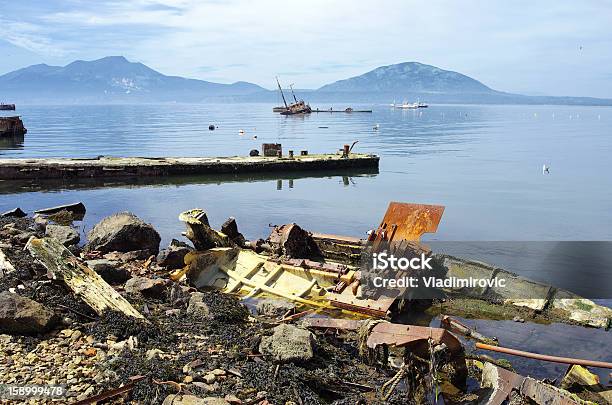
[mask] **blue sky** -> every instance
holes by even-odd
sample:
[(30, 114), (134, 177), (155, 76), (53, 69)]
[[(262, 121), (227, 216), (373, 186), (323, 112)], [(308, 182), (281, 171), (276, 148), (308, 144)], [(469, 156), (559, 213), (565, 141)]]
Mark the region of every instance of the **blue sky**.
[(311, 0), (307, 2), (260, 0), (136, 0), (68, 0), (20, 1), (0, 0), (0, 74), (31, 64), (42, 63), (64, 65), (76, 59), (90, 60), (109, 55), (122, 55), (133, 61), (139, 61), (163, 73), (228, 83), (243, 79), (271, 89), (275, 74), (301, 88), (315, 88), (332, 81), (360, 74), (379, 66), (407, 61), (417, 61), (467, 74), (498, 90), (534, 94), (612, 97), (612, 1), (566, 1), (378, 0)]

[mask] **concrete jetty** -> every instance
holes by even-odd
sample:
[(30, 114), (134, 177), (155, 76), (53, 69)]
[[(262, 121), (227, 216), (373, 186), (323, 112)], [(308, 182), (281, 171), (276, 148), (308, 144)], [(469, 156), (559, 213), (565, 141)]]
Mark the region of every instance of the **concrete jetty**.
[(204, 175), (211, 174), (244, 173), (264, 173), (277, 172), (329, 170), (359, 168), (378, 168), (379, 159), (378, 155), (350, 153), (347, 158), (339, 154), (318, 154), (289, 157), (267, 157), (263, 156), (247, 157), (159, 157), (116, 157), (102, 156), (95, 158), (49, 158), (27, 159), (0, 159), (0, 180), (43, 179), (82, 178), (106, 178), (136, 176)]

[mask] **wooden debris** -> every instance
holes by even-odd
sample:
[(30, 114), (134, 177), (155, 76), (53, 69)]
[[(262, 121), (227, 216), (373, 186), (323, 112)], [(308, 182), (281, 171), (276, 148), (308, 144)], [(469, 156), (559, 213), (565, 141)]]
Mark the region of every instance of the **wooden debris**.
[(493, 345), (498, 345), (497, 337), (489, 338), (481, 334), (475, 330), (462, 323), (457, 320), (445, 315), (441, 320), (441, 327), (450, 331), (455, 332), (474, 339), (481, 342)]
[(0, 214), (0, 217), (7, 217), (22, 218), (28, 215), (25, 212), (18, 207)]
[(84, 215), (86, 211), (86, 206), (81, 202), (76, 203), (64, 205), (42, 209), (36, 210), (35, 213), (40, 214), (47, 214), (45, 215), (57, 213), (61, 211), (67, 211), (73, 214), (78, 215)]
[(217, 247), (231, 247), (233, 244), (231, 240), (226, 235), (211, 228), (208, 221), (205, 210), (199, 209), (193, 209), (188, 211), (182, 212), (179, 216), (180, 221), (185, 222), (187, 229), (185, 236), (192, 241), (196, 250), (206, 250)]
[(26, 247), (34, 258), (40, 262), (54, 279), (62, 280), (67, 286), (99, 315), (109, 310), (120, 312), (128, 316), (144, 320), (143, 316), (126, 300), (108, 284), (95, 272), (83, 264), (67, 249), (59, 242), (52, 238), (31, 238)]

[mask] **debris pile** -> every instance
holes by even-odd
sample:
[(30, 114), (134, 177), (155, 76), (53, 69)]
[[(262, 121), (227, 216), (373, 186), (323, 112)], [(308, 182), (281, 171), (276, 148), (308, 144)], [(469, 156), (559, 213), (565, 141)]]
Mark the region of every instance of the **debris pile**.
[[(606, 390), (586, 368), (572, 367), (559, 387), (507, 371), (468, 353), (462, 341), (450, 331), (488, 343), (496, 343), (450, 318), (444, 318), (444, 328), (398, 324), (385, 319), (386, 312), (375, 309), (376, 302), (363, 301), (378, 318), (352, 312), (343, 319), (331, 318), (328, 309), (338, 316), (348, 315), (345, 307), (331, 306), (322, 299), (328, 294), (357, 296), (356, 272), (349, 264), (327, 261), (316, 240), (323, 240), (294, 224), (275, 227), (267, 241), (247, 242), (232, 217), (217, 231), (210, 226), (205, 210), (192, 210), (180, 215), (193, 246), (176, 239), (160, 251), (160, 237), (155, 229), (132, 213), (118, 213), (102, 220), (89, 233), (83, 249), (72, 221), (86, 210), (78, 204), (39, 211), (36, 217), (24, 217), (16, 210), (0, 218), (0, 384), (58, 384), (68, 386), (67, 402), (174, 404), (294, 404), (437, 403), (440, 396), (448, 403), (501, 403), (509, 398), (516, 403), (550, 403), (551, 398), (568, 404), (607, 400)], [(468, 374), (483, 382), (477, 387), (468, 388)], [(46, 403), (44, 398), (30, 398), (28, 403)], [(240, 299), (246, 290), (253, 301)]]

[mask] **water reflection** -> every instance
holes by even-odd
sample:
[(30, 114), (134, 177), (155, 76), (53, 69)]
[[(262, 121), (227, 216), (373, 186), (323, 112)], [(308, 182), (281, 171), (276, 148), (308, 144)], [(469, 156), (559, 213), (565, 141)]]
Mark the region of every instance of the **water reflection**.
[(19, 135), (14, 135), (0, 136), (0, 150), (15, 150), (24, 148), (24, 144), (25, 138), (23, 134)]
[(276, 190), (282, 190), (285, 183), (289, 189), (294, 189), (301, 179), (325, 179), (340, 178), (343, 186), (356, 185), (359, 178), (375, 178), (378, 174), (378, 168), (355, 168), (329, 171), (325, 170), (310, 172), (288, 172), (281, 175), (276, 173), (238, 174), (227, 174), (188, 176), (144, 177), (128, 177), (101, 179), (97, 178), (43, 179), (36, 179), (17, 181), (0, 181), (0, 194), (7, 194), (37, 192), (45, 192), (67, 190), (91, 190), (105, 188), (125, 187), (134, 188), (153, 186), (169, 186), (173, 187), (189, 185), (221, 185), (227, 183), (250, 183), (276, 181)]

